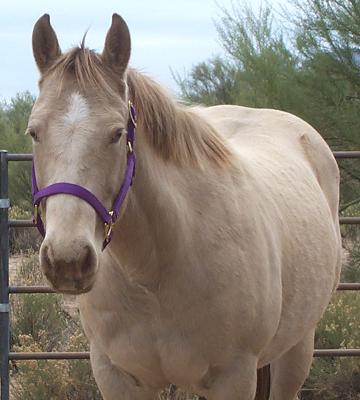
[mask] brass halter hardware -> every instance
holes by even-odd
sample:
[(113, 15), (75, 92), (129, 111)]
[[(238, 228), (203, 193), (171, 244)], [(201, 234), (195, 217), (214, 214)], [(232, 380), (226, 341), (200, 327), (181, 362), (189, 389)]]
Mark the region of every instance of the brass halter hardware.
[(112, 218), (114, 213), (114, 211), (110, 211), (109, 214), (111, 217), (110, 221), (105, 223), (104, 226), (104, 240), (109, 242), (111, 234), (113, 229), (114, 223)]

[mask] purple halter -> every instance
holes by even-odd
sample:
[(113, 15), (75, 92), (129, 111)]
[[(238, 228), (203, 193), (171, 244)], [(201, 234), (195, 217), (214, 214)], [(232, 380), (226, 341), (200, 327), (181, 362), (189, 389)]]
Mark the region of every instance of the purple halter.
[(45, 228), (39, 212), (39, 206), (43, 198), (58, 194), (69, 194), (80, 198), (84, 200), (93, 207), (105, 225), (105, 231), (103, 245), (103, 251), (112, 239), (113, 227), (120, 213), (120, 211), (132, 182), (135, 175), (135, 169), (136, 159), (133, 147), (135, 139), (136, 117), (136, 111), (129, 100), (129, 116), (127, 128), (127, 145), (128, 149), (127, 156), (127, 163), (124, 180), (116, 197), (113, 203), (112, 209), (108, 211), (95, 195), (85, 188), (79, 185), (66, 182), (61, 182), (53, 184), (39, 190), (36, 179), (35, 166), (34, 161), (32, 167), (32, 190), (34, 210), (33, 220), (41, 235), (45, 237)]

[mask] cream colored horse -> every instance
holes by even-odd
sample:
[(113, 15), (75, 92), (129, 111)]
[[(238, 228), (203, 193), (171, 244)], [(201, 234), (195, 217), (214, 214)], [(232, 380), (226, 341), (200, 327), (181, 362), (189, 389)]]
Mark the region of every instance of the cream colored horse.
[(104, 399), (148, 400), (170, 382), (212, 400), (254, 400), (257, 369), (271, 363), (271, 400), (290, 400), (295, 398), (308, 373), (312, 360), (314, 331), (338, 282), (340, 267), (340, 237), (338, 221), (339, 172), (331, 151), (317, 132), (299, 118), (280, 111), (229, 106), (190, 109), (175, 103), (156, 83), (128, 67), (130, 52), (130, 35), (125, 22), (115, 13), (101, 56), (81, 46), (62, 54), (48, 16), (39, 19), (33, 33), (34, 56), (41, 73), (40, 93), (30, 117), (28, 130), (34, 139), (34, 157), (39, 188), (62, 180), (87, 187), (109, 208), (123, 178), (126, 156), (126, 137), (123, 133), (128, 119), (128, 98), (135, 104), (138, 116), (136, 139), (137, 170), (135, 179), (110, 245), (102, 253), (103, 225), (96, 213), (85, 201), (70, 195), (54, 195), (42, 203), (42, 213), (46, 221), (46, 236), (40, 251), (41, 266), (59, 292), (79, 293), (82, 321), (91, 346), (91, 362), (95, 377)]

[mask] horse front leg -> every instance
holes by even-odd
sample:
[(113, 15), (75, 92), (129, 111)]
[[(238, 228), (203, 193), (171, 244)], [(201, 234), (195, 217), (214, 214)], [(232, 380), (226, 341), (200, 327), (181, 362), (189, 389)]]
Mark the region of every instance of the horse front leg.
[(91, 344), (90, 359), (95, 380), (102, 395), (104, 400), (154, 400), (157, 391), (148, 387), (139, 382), (136, 378), (114, 366), (111, 362), (110, 359), (95, 346)]
[(271, 363), (271, 389), (270, 400), (294, 400), (298, 399), (297, 394), (307, 377), (308, 376), (313, 359), (314, 343), (314, 337), (315, 331), (313, 328), (307, 335), (292, 348), (275, 361)]
[(199, 389), (199, 394), (209, 400), (222, 400), (226, 399), (243, 400), (255, 400), (257, 381), (257, 358), (252, 355), (242, 355), (234, 362), (232, 364), (220, 369), (218, 368), (209, 368), (208, 372), (204, 378), (202, 384), (203, 388)]

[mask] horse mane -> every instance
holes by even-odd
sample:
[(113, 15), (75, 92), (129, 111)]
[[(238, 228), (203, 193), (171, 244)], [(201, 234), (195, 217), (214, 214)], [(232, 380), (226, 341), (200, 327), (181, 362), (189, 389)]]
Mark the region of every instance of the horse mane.
[(163, 159), (170, 160), (183, 164), (191, 163), (201, 165), (205, 159), (214, 162), (220, 166), (231, 163), (231, 152), (217, 132), (204, 119), (199, 116), (189, 107), (174, 101), (161, 86), (150, 78), (133, 69), (129, 69), (127, 75), (127, 81), (129, 89), (129, 95), (138, 111), (139, 121), (146, 132), (146, 136), (152, 146)]
[[(95, 89), (98, 96), (103, 96), (107, 98), (113, 98), (119, 95), (119, 89), (125, 92), (127, 83), (130, 99), (134, 103), (138, 116), (138, 123), (145, 132), (149, 143), (154, 150), (166, 161), (173, 161), (181, 165), (190, 164), (201, 166), (206, 160), (221, 166), (231, 164), (231, 151), (214, 128), (198, 115), (188, 106), (178, 103), (171, 98), (161, 86), (150, 78), (129, 67), (126, 74), (126, 82), (115, 75), (109, 67), (103, 63), (101, 56), (94, 51), (84, 47), (84, 39), (80, 46), (74, 48), (62, 55), (58, 59), (43, 76), (42, 80), (50, 74), (56, 74), (60, 80), (59, 85), (60, 91), (66, 78), (70, 74), (75, 77), (78, 87), (85, 93), (90, 89)], [(114, 88), (114, 79), (116, 83)]]

